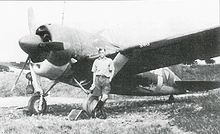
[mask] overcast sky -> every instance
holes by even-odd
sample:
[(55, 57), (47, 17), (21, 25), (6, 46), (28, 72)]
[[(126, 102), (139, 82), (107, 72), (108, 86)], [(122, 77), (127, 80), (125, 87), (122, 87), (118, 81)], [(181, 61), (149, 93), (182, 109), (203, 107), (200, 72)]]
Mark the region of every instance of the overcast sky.
[(22, 2), (8, 1), (0, 1), (0, 14), (1, 18), (0, 25), (0, 40), (1, 44), (0, 55), (0, 61), (24, 61), (27, 55), (21, 50), (18, 44), (18, 40), (23, 36), (29, 34), (27, 18), (27, 11), (28, 7), (33, 7), (36, 20), (39, 25), (47, 23), (56, 23), (61, 24), (62, 20), (62, 13), (64, 10), (64, 25), (80, 29), (88, 32), (95, 33), (102, 30), (103, 37), (104, 36), (111, 41), (125, 46), (139, 43), (140, 42), (148, 42), (168, 37), (213, 27), (219, 25), (219, 0), (148, 0), (144, 1), (90, 1), (92, 2), (84, 1), (66, 1), (68, 2), (58, 1), (47, 2), (39, 1), (26, 1)]

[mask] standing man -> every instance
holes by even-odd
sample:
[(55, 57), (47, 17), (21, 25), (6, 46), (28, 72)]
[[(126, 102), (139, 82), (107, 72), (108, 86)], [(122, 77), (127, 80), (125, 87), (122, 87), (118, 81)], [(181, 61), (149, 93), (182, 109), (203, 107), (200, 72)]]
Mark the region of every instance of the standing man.
[(108, 98), (109, 93), (111, 89), (110, 83), (113, 77), (114, 73), (114, 67), (112, 59), (106, 57), (105, 54), (106, 50), (103, 48), (99, 48), (98, 52), (99, 54), (99, 58), (96, 59), (93, 64), (91, 72), (92, 70), (93, 74), (93, 83), (90, 89), (91, 90), (93, 90), (93, 96), (101, 97), (101, 98), (97, 104), (95, 110), (100, 110), (103, 106), (105, 102)]

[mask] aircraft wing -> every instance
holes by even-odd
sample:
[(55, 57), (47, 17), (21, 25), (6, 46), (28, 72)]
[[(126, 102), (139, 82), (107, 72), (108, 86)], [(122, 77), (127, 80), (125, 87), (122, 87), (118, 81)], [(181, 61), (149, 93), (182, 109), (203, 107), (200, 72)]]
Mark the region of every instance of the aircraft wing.
[(175, 81), (176, 87), (177, 89), (182, 90), (195, 91), (193, 92), (200, 91), (206, 91), (218, 88), (220, 87), (220, 81)]
[(199, 59), (204, 60), (202, 59), (207, 59), (218, 56), (220, 55), (220, 27), (217, 27), (209, 29), (177, 37), (165, 39), (153, 42), (138, 45), (124, 49), (118, 52), (129, 59), (123, 68), (119, 73), (123, 75), (124, 74), (126, 75), (131, 74), (135, 74), (152, 70), (173, 65), (183, 63), (192, 63), (194, 60)]

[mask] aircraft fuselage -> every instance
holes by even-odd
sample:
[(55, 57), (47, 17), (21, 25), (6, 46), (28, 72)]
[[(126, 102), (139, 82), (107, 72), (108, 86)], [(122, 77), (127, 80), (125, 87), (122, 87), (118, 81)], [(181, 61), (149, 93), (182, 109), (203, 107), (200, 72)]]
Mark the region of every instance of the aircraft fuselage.
[[(48, 24), (40, 26), (36, 31), (36, 35), (40, 37), (42, 42), (62, 42), (64, 50), (54, 51), (42, 51), (37, 48), (35, 54), (34, 52), (28, 53), (30, 55), (32, 63), (33, 71), (40, 76), (48, 78), (52, 80), (57, 80), (74, 86), (78, 86), (77, 85), (73, 78), (76, 78), (85, 88), (89, 88), (92, 83), (92, 75), (91, 68), (94, 60), (98, 57), (97, 48), (102, 47), (106, 48), (106, 53), (109, 54), (117, 52), (117, 47), (116, 47), (102, 37), (98, 35), (93, 35), (73, 29), (66, 27), (55, 25)], [(111, 93), (117, 94), (130, 95), (156, 95), (177, 94), (184, 93), (176, 89), (175, 88), (175, 80), (180, 80), (172, 71), (167, 68), (162, 68), (164, 69), (144, 73), (134, 74), (129, 73), (121, 75), (117, 74), (111, 83), (112, 87)], [(111, 57), (112, 59), (115, 57)]]

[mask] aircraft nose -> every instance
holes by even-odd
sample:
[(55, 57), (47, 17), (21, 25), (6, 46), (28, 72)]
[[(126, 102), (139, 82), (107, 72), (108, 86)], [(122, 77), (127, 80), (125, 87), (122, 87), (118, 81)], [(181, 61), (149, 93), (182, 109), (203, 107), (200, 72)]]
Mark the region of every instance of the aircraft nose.
[(36, 35), (30, 35), (22, 37), (19, 41), (19, 44), (22, 50), (28, 54), (31, 54), (32, 52), (36, 52), (38, 48), (38, 45), (42, 42), (42, 38), (41, 40), (40, 36)]

